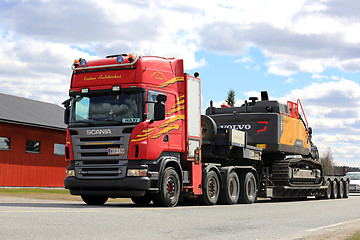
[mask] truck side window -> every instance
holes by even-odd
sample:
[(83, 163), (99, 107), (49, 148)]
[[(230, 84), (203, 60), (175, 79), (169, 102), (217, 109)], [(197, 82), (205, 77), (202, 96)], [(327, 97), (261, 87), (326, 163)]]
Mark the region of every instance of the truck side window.
[(154, 106), (156, 101), (156, 97), (160, 94), (162, 94), (167, 95), (162, 92), (160, 92), (152, 90), (148, 90), (148, 94), (147, 101), (148, 101), (147, 106), (148, 111), (147, 116), (148, 120), (153, 120), (154, 118)]
[(89, 116), (89, 111), (90, 99), (87, 97), (79, 97), (75, 99), (76, 103), (75, 114), (74, 118), (76, 119), (74, 120), (87, 120)]

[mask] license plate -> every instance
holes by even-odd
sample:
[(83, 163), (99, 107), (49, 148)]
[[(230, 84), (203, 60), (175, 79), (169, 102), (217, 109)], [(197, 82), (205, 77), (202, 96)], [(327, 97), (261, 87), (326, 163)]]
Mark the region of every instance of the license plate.
[(126, 153), (126, 149), (124, 148), (108, 148), (108, 155), (125, 155)]

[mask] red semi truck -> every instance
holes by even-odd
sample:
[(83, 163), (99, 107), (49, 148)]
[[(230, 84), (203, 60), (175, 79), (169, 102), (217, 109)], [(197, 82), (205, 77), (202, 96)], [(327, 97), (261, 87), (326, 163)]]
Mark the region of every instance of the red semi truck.
[(305, 116), (300, 114), (302, 108), (300, 102), (284, 104), (269, 100), (266, 92), (262, 92), (262, 99), (251, 98), (240, 107), (216, 108), (211, 105), (206, 111), (206, 115), (201, 116), (201, 97), (200, 80), (196, 72), (193, 77), (184, 72), (182, 59), (121, 54), (109, 56), (104, 59), (88, 61), (84, 59), (75, 60), (72, 67), (73, 71), (69, 94), (70, 98), (63, 103), (65, 107), (64, 121), (68, 126), (66, 138), (65, 157), (69, 164), (64, 182), (66, 188), (74, 195), (80, 195), (85, 203), (92, 205), (102, 205), (110, 198), (131, 198), (135, 204), (147, 204), (152, 201), (158, 206), (174, 206), (181, 200), (198, 197), (204, 204), (211, 205), (219, 202), (224, 204), (253, 203), (258, 196), (276, 198), (294, 198), (313, 196), (320, 198), (336, 198), (348, 196), (348, 178), (329, 178), (324, 176), (322, 167), (318, 160), (317, 148), (311, 143), (311, 129), (307, 125)]

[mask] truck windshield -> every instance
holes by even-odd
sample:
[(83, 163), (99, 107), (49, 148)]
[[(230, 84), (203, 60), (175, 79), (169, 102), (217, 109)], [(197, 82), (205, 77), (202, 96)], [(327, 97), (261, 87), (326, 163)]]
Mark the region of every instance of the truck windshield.
[(72, 100), (70, 120), (70, 125), (108, 125), (131, 124), (136, 124), (142, 121), (142, 105), (143, 93), (120, 93), (122, 94), (110, 95), (101, 95), (81, 96), (77, 96)]

